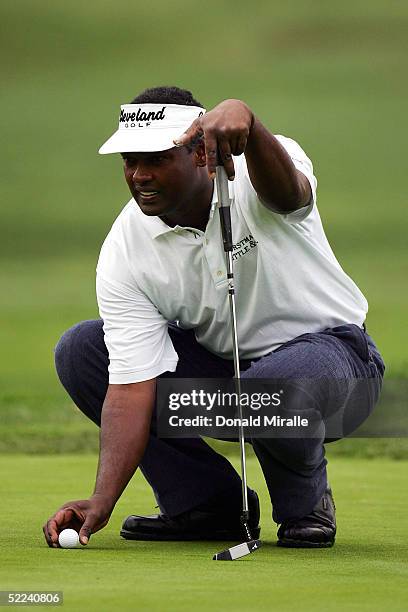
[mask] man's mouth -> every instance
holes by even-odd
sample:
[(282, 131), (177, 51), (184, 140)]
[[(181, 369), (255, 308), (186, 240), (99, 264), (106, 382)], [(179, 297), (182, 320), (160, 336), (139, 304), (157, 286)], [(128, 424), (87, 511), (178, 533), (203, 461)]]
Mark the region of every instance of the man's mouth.
[(155, 199), (155, 198), (159, 193), (159, 191), (152, 191), (138, 190), (137, 193), (140, 199), (140, 196), (143, 200), (148, 201)]

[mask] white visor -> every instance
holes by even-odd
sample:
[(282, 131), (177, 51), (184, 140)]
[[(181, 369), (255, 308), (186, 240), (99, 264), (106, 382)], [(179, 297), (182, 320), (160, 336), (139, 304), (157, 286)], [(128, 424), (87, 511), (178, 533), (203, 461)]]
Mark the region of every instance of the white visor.
[(135, 152), (150, 152), (167, 150), (175, 147), (174, 140), (180, 137), (190, 126), (194, 120), (205, 113), (205, 109), (195, 106), (189, 106), (173, 104), (126, 104), (121, 106), (119, 121), (119, 128), (99, 149), (100, 154)]

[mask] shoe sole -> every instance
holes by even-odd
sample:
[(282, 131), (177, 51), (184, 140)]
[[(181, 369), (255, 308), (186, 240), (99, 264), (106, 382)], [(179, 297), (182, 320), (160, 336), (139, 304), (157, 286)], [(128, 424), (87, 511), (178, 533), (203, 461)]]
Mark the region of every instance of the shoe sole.
[(291, 548), (328, 548), (333, 547), (335, 542), (333, 541), (317, 543), (316, 542), (299, 540), (288, 540), (282, 539), (277, 541), (277, 546)]
[[(162, 534), (149, 533), (133, 531), (122, 529), (120, 532), (120, 536), (128, 540), (151, 541), (239, 541), (244, 539), (243, 533), (233, 533), (225, 531), (220, 531), (210, 535), (206, 534), (194, 533)], [(260, 533), (260, 528), (251, 528), (251, 533), (252, 539), (259, 539)]]

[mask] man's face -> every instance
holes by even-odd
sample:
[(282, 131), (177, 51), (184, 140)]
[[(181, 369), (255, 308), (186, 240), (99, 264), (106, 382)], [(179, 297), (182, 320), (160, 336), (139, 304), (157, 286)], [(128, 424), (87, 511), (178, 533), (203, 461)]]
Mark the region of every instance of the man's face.
[(144, 214), (151, 216), (163, 216), (182, 213), (185, 208), (191, 206), (192, 201), (202, 187), (207, 175), (202, 171), (199, 153), (191, 152), (185, 147), (180, 147), (158, 152), (134, 153), (136, 152), (122, 153), (125, 178), (133, 197)]

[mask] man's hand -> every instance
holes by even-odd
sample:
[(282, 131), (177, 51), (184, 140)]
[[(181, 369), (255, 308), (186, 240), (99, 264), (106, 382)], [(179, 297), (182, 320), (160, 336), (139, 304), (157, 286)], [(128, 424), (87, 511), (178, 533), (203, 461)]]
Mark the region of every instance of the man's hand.
[(230, 99), (224, 101), (211, 110), (195, 120), (185, 133), (173, 142), (178, 146), (182, 146), (194, 143), (201, 137), (204, 143), (206, 156), (207, 168), (210, 178), (214, 179), (217, 163), (217, 156), (220, 155), (220, 161), (224, 166), (229, 179), (233, 181), (235, 174), (232, 155), (238, 156), (244, 153), (249, 135), (254, 122), (254, 115), (248, 106), (243, 101)]
[(72, 528), (79, 532), (81, 544), (86, 545), (91, 534), (105, 527), (116, 503), (140, 462), (147, 444), (151, 419), (155, 398), (156, 381), (153, 379), (139, 383), (116, 385), (109, 385), (102, 410), (99, 463), (94, 493), (89, 500), (82, 500), (65, 503), (42, 528), (49, 547), (59, 547), (58, 536), (64, 528)]
[(113, 509), (112, 503), (94, 494), (90, 499), (68, 502), (61, 507), (47, 522), (43, 527), (44, 536), (49, 546), (56, 548), (60, 547), (58, 541), (59, 534), (63, 529), (70, 528), (76, 530), (79, 534), (80, 543), (83, 545), (87, 544), (91, 535), (106, 526), (108, 522)]

